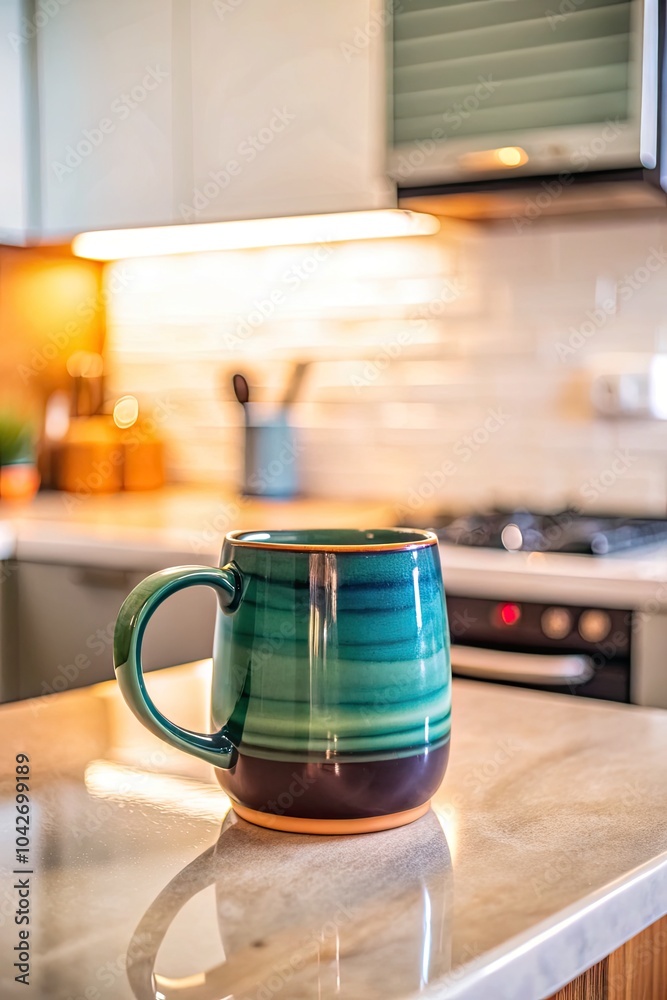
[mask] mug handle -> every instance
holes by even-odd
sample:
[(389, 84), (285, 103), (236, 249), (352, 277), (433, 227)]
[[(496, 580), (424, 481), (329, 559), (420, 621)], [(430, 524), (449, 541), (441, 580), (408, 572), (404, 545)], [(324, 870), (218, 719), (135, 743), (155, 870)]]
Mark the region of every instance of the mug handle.
[(149, 576), (134, 588), (121, 606), (116, 623), (114, 637), (114, 665), (119, 686), (125, 700), (134, 714), (148, 730), (174, 748), (184, 751), (216, 767), (227, 769), (233, 767), (237, 759), (238, 751), (229, 734), (227, 725), (215, 734), (202, 734), (181, 727), (167, 719), (157, 708), (147, 692), (143, 672), (141, 654), (144, 631), (149, 619), (160, 604), (175, 592), (196, 585), (207, 585), (216, 590), (220, 607), (224, 613), (233, 613), (239, 606), (242, 596), (242, 580), (239, 570), (231, 563), (221, 568), (206, 566), (180, 566), (159, 571)]
[(126, 961), (126, 974), (135, 997), (139, 1000), (155, 1000), (159, 995), (166, 1000), (175, 1000), (180, 997), (190, 1000), (209, 1000), (213, 996), (227, 996), (230, 990), (223, 988), (223, 981), (226, 976), (226, 962), (202, 973), (177, 979), (163, 977), (154, 972), (158, 951), (172, 922), (188, 900), (216, 882), (216, 869), (208, 863), (215, 857), (216, 848), (214, 844), (178, 873), (153, 902), (136, 927), (128, 946)]

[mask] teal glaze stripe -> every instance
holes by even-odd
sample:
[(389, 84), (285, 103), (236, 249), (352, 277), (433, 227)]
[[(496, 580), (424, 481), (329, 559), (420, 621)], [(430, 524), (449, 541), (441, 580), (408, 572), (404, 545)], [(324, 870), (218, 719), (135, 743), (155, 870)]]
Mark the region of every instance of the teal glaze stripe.
[[(431, 635), (424, 635), (393, 642), (379, 640), (366, 643), (354, 643), (332, 642), (331, 659), (344, 660), (365, 660), (375, 663), (418, 660), (430, 657), (446, 650), (446, 639), (444, 627)], [(307, 639), (299, 640), (277, 633), (253, 637), (248, 634), (242, 635), (235, 631), (232, 639), (233, 643), (244, 648), (248, 652), (250, 661), (253, 655), (260, 656), (265, 664), (270, 661), (274, 653), (274, 647), (283, 655), (290, 654), (297, 659), (305, 660), (309, 659), (310, 645)], [(326, 657), (321, 658), (325, 663)]]
[[(315, 710), (311, 709), (311, 690), (306, 679), (297, 672), (282, 677), (277, 670), (274, 683), (270, 683), (265, 671), (258, 669), (256, 683), (251, 669), (246, 674), (245, 692), (241, 695), (254, 704), (254, 710), (274, 715), (294, 717), (301, 716), (325, 718), (345, 710), (352, 719), (362, 713), (379, 715), (384, 711), (423, 711), (426, 706), (436, 704), (442, 710), (451, 704), (451, 687), (442, 679), (433, 687), (421, 687), (419, 675), (406, 674), (404, 679), (392, 683), (391, 676), (383, 686), (380, 675), (375, 678), (367, 672), (359, 678), (346, 677), (342, 671), (325, 685), (327, 693)], [(439, 674), (445, 674), (446, 662), (436, 668)], [(213, 699), (218, 709), (217, 698)]]
[[(271, 746), (277, 750), (297, 752), (302, 751), (318, 752), (323, 755), (335, 752), (342, 755), (362, 751), (371, 751), (389, 753), (402, 749), (421, 747), (427, 747), (446, 738), (451, 728), (449, 719), (441, 721), (438, 725), (429, 725), (427, 734), (425, 724), (412, 729), (392, 734), (391, 743), (388, 743), (386, 734), (345, 739), (309, 738), (300, 740), (293, 738), (270, 734)], [(250, 732), (244, 728), (239, 747), (241, 752), (245, 752), (253, 745), (258, 748), (264, 746), (267, 734)]]
[[(335, 712), (350, 710), (365, 712), (369, 715), (379, 715), (397, 710), (411, 710), (412, 705), (421, 710), (424, 704), (435, 703), (440, 704), (444, 687), (440, 684), (436, 687), (424, 690), (410, 699), (405, 697), (406, 684), (401, 691), (396, 691), (394, 687), (386, 687), (370, 686), (358, 691), (356, 700), (351, 692), (345, 690), (346, 685), (341, 685), (342, 696), (336, 701)], [(273, 693), (265, 696), (260, 689), (246, 696), (255, 707), (267, 712), (275, 711), (279, 713), (286, 711), (280, 706), (305, 707), (309, 705), (307, 689), (300, 695), (292, 691), (285, 690), (283, 697)], [(326, 709), (322, 708), (321, 713), (326, 715)]]
[(282, 718), (275, 715), (276, 702), (266, 703), (261, 707), (267, 709), (266, 714), (250, 701), (243, 729), (244, 739), (251, 733), (269, 738), (278, 737), (289, 737), (298, 741), (312, 738), (314, 732), (321, 734), (335, 734), (337, 739), (353, 739), (373, 735), (388, 741), (401, 737), (404, 732), (426, 727), (437, 727), (450, 721), (451, 707), (448, 703), (424, 702), (416, 705), (407, 711), (393, 707), (359, 706), (357, 710), (327, 714), (324, 710), (311, 714), (303, 704), (296, 705), (293, 713), (286, 711)]
[[(359, 564), (355, 570), (350, 567), (343, 566), (338, 578), (338, 592), (345, 591), (352, 592), (394, 590), (404, 589), (407, 581), (412, 588), (412, 576), (396, 567), (392, 570), (387, 567), (386, 576), (376, 576), (372, 567), (368, 569), (368, 578), (360, 580), (359, 575), (363, 573), (362, 557), (358, 556)], [(309, 592), (311, 587), (307, 560), (304, 559), (301, 577), (295, 575), (294, 567), (290, 560), (281, 566), (276, 562), (272, 563), (270, 580), (263, 571), (256, 573), (248, 566), (243, 567), (244, 591), (260, 584), (266, 591), (278, 589), (291, 592), (295, 590)], [(421, 588), (431, 586), (439, 592), (441, 582), (440, 577), (433, 566), (424, 564), (419, 568), (419, 582)], [(315, 590), (324, 590), (323, 584), (315, 584)], [(415, 564), (411, 560), (410, 567)]]
[[(341, 686), (361, 691), (368, 689), (371, 701), (380, 687), (392, 688), (400, 698), (419, 694), (424, 684), (428, 684), (430, 689), (442, 688), (449, 679), (449, 657), (447, 649), (442, 649), (415, 659), (371, 661), (351, 658), (339, 659), (334, 652), (317, 659), (322, 680), (338, 696)], [(308, 655), (297, 657), (282, 645), (278, 648), (258, 646), (254, 648), (231, 644), (230, 664), (235, 676), (250, 674), (253, 693), (276, 689), (276, 679), (280, 690), (273, 695), (279, 700), (292, 700), (298, 690), (302, 688), (306, 700), (310, 700), (311, 684), (311, 661)]]
[(389, 738), (406, 730), (422, 725), (425, 720), (430, 718), (433, 725), (449, 718), (451, 707), (448, 699), (434, 699), (412, 702), (407, 708), (402, 705), (356, 705), (343, 710), (337, 706), (335, 710), (329, 711), (324, 708), (309, 713), (309, 707), (303, 703), (294, 704), (292, 712), (287, 702), (279, 703), (266, 700), (262, 702), (250, 700), (245, 723), (245, 730), (261, 731), (268, 735), (291, 735), (297, 739), (306, 738), (313, 733), (322, 734), (335, 733), (338, 738), (351, 738), (372, 734)]
[[(330, 623), (334, 635), (330, 642), (332, 646), (348, 649), (358, 648), (362, 654), (368, 647), (386, 647), (388, 652), (403, 643), (422, 644), (442, 648), (444, 641), (444, 626), (439, 623), (419, 630), (413, 622), (397, 622), (393, 612), (383, 616), (376, 614), (374, 624), (378, 638), (369, 638), (369, 619), (362, 616), (352, 619), (348, 612), (345, 620)], [(305, 648), (304, 656), (310, 648), (307, 624), (303, 624), (294, 635), (286, 637), (284, 629), (276, 622), (267, 621), (267, 616), (260, 616), (252, 622), (240, 618), (234, 623), (233, 634), (235, 640), (243, 642), (247, 646), (253, 646), (265, 640), (271, 641), (280, 639)], [(243, 624), (255, 626), (244, 629)]]
[[(366, 611), (387, 610), (414, 612), (414, 602), (406, 597), (407, 585), (381, 587), (377, 590), (371, 584), (364, 585), (339, 586), (336, 597), (338, 610)], [(302, 588), (300, 592), (293, 587), (274, 585), (268, 587), (259, 585), (247, 586), (244, 596), (244, 604), (245, 608), (268, 609), (279, 611), (290, 610), (297, 608), (310, 609), (311, 602), (317, 604), (319, 599), (324, 593), (323, 588)], [(440, 600), (440, 592), (435, 580), (425, 585), (420, 582), (420, 595), (422, 602), (427, 604)]]
[(281, 751), (274, 748), (250, 744), (242, 746), (240, 751), (241, 755), (255, 758), (298, 763), (323, 763), (338, 761), (342, 763), (360, 763), (391, 760), (421, 755), (435, 751), (448, 743), (450, 739), (449, 731), (443, 738), (431, 742), (398, 749), (392, 749), (374, 752), (343, 752), (329, 749), (325, 756), (320, 752)]
[(363, 747), (389, 750), (412, 745), (425, 745), (446, 735), (451, 727), (451, 713), (432, 712), (421, 716), (396, 719), (393, 726), (387, 726), (388, 717), (371, 719), (370, 723), (353, 729), (334, 723), (328, 727), (319, 720), (312, 729), (305, 727), (291, 727), (288, 720), (269, 720), (269, 725), (264, 718), (247, 718), (239, 728), (237, 738), (241, 744), (272, 745), (284, 749), (324, 749), (337, 748), (339, 752), (350, 751)]

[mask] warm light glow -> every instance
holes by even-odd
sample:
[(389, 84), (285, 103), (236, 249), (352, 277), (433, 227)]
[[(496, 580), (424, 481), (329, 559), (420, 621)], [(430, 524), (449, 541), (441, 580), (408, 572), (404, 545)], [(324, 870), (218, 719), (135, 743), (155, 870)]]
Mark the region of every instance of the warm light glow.
[(84, 778), (86, 789), (93, 796), (133, 802), (141, 802), (186, 816), (193, 816), (218, 822), (225, 817), (231, 805), (230, 799), (218, 786), (210, 785), (193, 779), (183, 778), (175, 775), (150, 772), (104, 760), (94, 760), (86, 768)]
[(139, 404), (137, 398), (131, 395), (126, 395), (119, 398), (116, 402), (113, 409), (113, 419), (116, 426), (122, 429), (127, 429), (135, 424), (139, 413)]
[(278, 246), (314, 244), (397, 237), (431, 235), (438, 232), (440, 225), (438, 219), (429, 215), (394, 209), (383, 210), (170, 226), (80, 233), (72, 242), (73, 253), (79, 257), (102, 260)]
[(97, 378), (103, 374), (104, 361), (101, 355), (97, 353), (84, 351), (77, 351), (68, 358), (66, 364), (68, 374), (73, 377)]
[(47, 439), (53, 441), (64, 439), (70, 426), (70, 395), (63, 390), (56, 390), (47, 402), (45, 410), (44, 427), (44, 434)]
[(498, 606), (498, 617), (503, 625), (510, 627), (518, 623), (521, 617), (521, 610), (520, 606), (514, 603), (505, 603)]
[(487, 150), (473, 151), (464, 154), (459, 157), (459, 162), (462, 167), (472, 170), (487, 171), (502, 168), (515, 168), (521, 166), (527, 162), (529, 157), (525, 150), (520, 147), (511, 146)]
[(513, 167), (520, 166), (528, 160), (528, 157), (524, 150), (518, 147), (504, 147), (496, 150), (496, 157), (501, 164), (508, 167)]
[(453, 803), (445, 802), (442, 803), (432, 802), (432, 809), (445, 835), (450, 856), (452, 863), (456, 862), (456, 857), (459, 844), (459, 818), (456, 808)]

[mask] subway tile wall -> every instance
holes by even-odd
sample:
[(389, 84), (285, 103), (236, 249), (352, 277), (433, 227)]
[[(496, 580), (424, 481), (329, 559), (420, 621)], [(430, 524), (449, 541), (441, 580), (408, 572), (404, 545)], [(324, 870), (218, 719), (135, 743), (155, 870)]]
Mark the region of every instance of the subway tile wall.
[(642, 369), (651, 353), (667, 351), (667, 220), (656, 218), (538, 220), (517, 230), (511, 221), (483, 226), (445, 223), (437, 237), (231, 252), (117, 262), (106, 269), (109, 294), (108, 351), (110, 386), (115, 393), (134, 393), (156, 417), (169, 444), (169, 472), (173, 481), (240, 483), (244, 420), (231, 392), (231, 374), (237, 370), (247, 373), (255, 399), (269, 412), (277, 406), (295, 360), (311, 361), (302, 397), (291, 413), (299, 432), (302, 490), (320, 496), (391, 498), (402, 511), (442, 506), (453, 510), (499, 504), (552, 506), (574, 504), (582, 508), (663, 514), (667, 509), (667, 422), (599, 417), (590, 402), (594, 374), (617, 366)]

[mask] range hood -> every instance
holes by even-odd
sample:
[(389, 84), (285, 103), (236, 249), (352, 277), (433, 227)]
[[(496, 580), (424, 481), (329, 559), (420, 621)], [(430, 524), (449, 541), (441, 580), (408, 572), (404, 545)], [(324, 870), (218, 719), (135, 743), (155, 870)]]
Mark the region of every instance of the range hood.
[(629, 208), (667, 208), (667, 163), (663, 123), (662, 68), (664, 49), (664, 4), (651, 0), (475, 0), (463, 3), (440, 0), (405, 0), (394, 13), (391, 26), (390, 107), (388, 169), (397, 186), (401, 207), (466, 218), (512, 217), (529, 220), (541, 215)]

